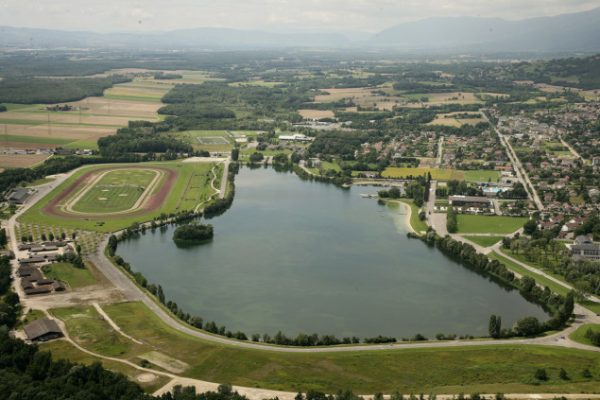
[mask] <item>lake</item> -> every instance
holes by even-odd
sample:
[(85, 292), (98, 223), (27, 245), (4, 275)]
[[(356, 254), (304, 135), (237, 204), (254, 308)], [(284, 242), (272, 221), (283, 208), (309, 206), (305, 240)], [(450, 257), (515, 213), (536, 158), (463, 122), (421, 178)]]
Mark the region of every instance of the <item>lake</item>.
[(430, 248), (419, 240), (408, 238), (404, 205), (382, 206), (376, 200), (363, 198), (360, 194), (377, 192), (374, 187), (355, 187), (345, 190), (330, 184), (302, 180), (292, 173), (279, 173), (270, 168), (253, 170), (242, 168), (236, 178), (236, 194), (232, 207), (224, 214), (209, 220), (215, 230), (214, 240), (207, 244), (185, 249), (177, 248), (172, 240), (174, 226), (119, 243), (117, 252), (152, 283), (161, 284), (168, 299), (175, 301), (186, 312), (227, 327), (231, 331), (274, 334), (279, 330), (292, 337), (300, 332), (365, 337), (382, 335), (406, 338), (420, 333), (432, 338), (436, 333), (486, 335), (490, 314), (501, 315), (505, 328), (524, 316), (535, 316), (544, 321), (547, 317), (540, 307), (527, 301), (516, 291), (509, 291), (449, 259), (436, 249)]

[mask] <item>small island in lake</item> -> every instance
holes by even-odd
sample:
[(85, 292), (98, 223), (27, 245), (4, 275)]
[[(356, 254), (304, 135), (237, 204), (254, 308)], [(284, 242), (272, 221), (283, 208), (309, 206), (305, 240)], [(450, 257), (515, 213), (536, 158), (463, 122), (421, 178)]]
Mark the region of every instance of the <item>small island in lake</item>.
[(175, 231), (173, 237), (174, 242), (179, 246), (188, 246), (200, 244), (204, 243), (213, 239), (213, 225), (190, 224), (178, 227)]

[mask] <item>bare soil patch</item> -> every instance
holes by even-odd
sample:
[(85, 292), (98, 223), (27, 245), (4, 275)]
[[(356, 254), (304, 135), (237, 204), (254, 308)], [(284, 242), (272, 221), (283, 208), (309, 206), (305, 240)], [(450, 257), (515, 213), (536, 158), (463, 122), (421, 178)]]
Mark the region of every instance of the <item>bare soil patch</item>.
[(0, 154), (0, 167), (5, 168), (25, 168), (30, 167), (42, 162), (50, 156), (46, 154), (36, 154), (32, 155), (26, 154), (22, 155), (18, 154)]

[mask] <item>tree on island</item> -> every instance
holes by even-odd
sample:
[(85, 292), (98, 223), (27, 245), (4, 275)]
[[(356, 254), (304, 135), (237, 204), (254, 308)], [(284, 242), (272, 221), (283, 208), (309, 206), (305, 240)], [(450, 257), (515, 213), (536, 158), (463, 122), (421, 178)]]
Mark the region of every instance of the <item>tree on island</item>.
[(189, 224), (187, 225), (183, 225), (177, 228), (174, 233), (173, 238), (174, 242), (179, 246), (187, 246), (199, 244), (209, 241), (213, 238), (213, 226), (209, 224), (210, 225), (194, 224)]

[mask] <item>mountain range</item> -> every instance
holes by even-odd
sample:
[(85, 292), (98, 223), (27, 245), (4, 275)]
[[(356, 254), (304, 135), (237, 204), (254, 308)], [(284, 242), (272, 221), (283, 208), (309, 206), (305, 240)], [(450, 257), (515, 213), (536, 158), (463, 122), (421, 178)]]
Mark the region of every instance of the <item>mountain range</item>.
[(529, 51), (542, 52), (589, 52), (600, 51), (600, 7), (590, 11), (514, 21), (497, 18), (471, 17), (436, 17), (400, 24), (383, 30), (375, 34), (367, 34), (359, 32), (318, 32), (284, 33), (224, 28), (201, 28), (149, 33), (101, 33), (13, 27), (0, 27), (0, 48), (124, 48), (147, 49), (224, 49), (315, 48), (370, 49), (391, 49), (409, 51), (430, 51), (439, 52), (470, 51), (493, 52)]

